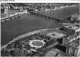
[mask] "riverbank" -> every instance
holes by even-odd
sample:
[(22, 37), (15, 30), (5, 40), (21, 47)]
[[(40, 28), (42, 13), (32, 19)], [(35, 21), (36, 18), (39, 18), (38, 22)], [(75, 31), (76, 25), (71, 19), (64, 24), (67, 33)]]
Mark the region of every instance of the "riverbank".
[[(17, 11), (12, 12), (14, 11), (11, 11), (7, 13), (2, 14), (1, 18), (1, 22), (5, 22), (6, 20), (10, 20), (10, 18), (20, 15), (24, 14), (24, 13), (28, 14), (27, 10), (26, 10), (19, 12), (20, 11), (15, 12)], [(4, 15), (6, 16), (3, 16)]]

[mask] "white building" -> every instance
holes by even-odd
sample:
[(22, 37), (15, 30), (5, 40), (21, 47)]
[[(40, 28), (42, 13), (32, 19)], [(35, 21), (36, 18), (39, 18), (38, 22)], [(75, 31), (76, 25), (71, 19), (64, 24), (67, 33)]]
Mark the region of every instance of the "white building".
[(76, 31), (78, 28), (78, 27), (73, 25), (69, 25), (64, 27), (72, 29)]
[(71, 16), (71, 19), (72, 21), (77, 19), (78, 21), (79, 17), (80, 19), (79, 14), (75, 14)]

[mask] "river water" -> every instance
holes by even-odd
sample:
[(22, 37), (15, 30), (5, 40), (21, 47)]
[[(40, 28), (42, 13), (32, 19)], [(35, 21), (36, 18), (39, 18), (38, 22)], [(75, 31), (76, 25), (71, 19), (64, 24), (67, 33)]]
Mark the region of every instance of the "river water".
[[(14, 38), (22, 34), (24, 34), (31, 31), (41, 29), (49, 28), (53, 28), (63, 26), (57, 23), (53, 20), (49, 20), (48, 18), (39, 17), (32, 15), (28, 14), (27, 16), (27, 14), (23, 14), (20, 18), (15, 18), (14, 20), (5, 22), (1, 24), (1, 45), (2, 45), (6, 44)], [(56, 18), (63, 19), (68, 17), (71, 16), (71, 15), (79, 12), (79, 8), (77, 7), (67, 7), (69, 8), (60, 9), (55, 11), (51, 11), (50, 15), (49, 13), (48, 15), (49, 15)]]

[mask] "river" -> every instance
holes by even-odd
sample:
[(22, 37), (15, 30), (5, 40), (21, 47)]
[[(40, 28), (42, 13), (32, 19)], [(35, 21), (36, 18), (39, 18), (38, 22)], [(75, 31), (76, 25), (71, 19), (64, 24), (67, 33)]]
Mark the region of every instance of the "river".
[[(32, 31), (40, 29), (53, 28), (62, 26), (62, 25), (57, 23), (53, 20), (49, 20), (48, 18), (40, 17), (35, 16), (30, 14), (23, 14), (21, 17), (17, 18), (13, 19), (15, 20), (4, 22), (5, 23), (1, 23), (1, 45), (2, 45), (6, 44), (14, 38), (18, 36)], [(68, 17), (71, 16), (71, 15), (79, 12), (79, 8), (77, 7), (67, 7), (69, 8), (60, 9), (55, 11), (51, 11), (51, 14), (48, 15), (55, 17), (56, 18), (63, 19)]]

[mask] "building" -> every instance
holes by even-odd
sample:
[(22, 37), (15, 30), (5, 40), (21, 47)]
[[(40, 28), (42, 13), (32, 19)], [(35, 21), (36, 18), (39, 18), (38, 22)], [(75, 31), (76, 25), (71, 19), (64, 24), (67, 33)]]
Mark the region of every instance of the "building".
[(71, 16), (71, 21), (76, 21), (80, 18), (79, 15), (80, 14), (75, 14)]
[(1, 4), (2, 8), (2, 10), (4, 13), (8, 13), (10, 8), (10, 5), (6, 3), (4, 4), (5, 3)]

